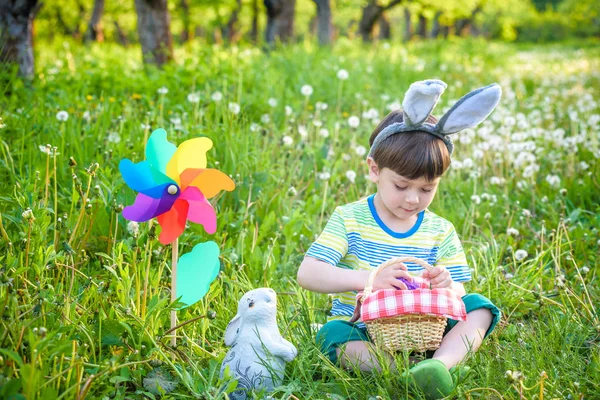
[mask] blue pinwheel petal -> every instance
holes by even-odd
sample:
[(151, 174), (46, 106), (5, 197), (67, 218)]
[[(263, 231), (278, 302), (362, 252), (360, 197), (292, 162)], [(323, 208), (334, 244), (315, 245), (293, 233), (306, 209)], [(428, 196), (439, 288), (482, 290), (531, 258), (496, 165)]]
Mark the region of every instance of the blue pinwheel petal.
[(147, 161), (143, 161), (138, 163), (134, 163), (128, 159), (123, 159), (119, 164), (119, 169), (127, 185), (132, 189), (147, 196), (157, 199), (161, 198), (166, 187), (175, 183), (174, 181), (158, 171), (152, 169)]
[(161, 173), (166, 175), (166, 170), (167, 164), (177, 150), (176, 146), (167, 140), (167, 133), (163, 128), (153, 131), (148, 140), (146, 146), (146, 159), (152, 168), (159, 171)]

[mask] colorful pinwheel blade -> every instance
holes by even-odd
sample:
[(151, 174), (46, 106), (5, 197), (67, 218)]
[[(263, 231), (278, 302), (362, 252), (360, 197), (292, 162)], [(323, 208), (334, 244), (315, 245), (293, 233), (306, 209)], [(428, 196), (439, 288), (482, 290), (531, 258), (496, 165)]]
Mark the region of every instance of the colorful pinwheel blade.
[(182, 192), (180, 199), (187, 202), (189, 206), (187, 217), (189, 221), (202, 225), (207, 233), (212, 234), (216, 232), (216, 214), (214, 209), (198, 188), (191, 186)]
[(190, 306), (203, 298), (210, 289), (210, 285), (216, 278), (220, 270), (219, 249), (218, 245), (212, 241), (198, 244), (191, 251), (180, 257), (177, 267), (176, 288), (176, 296), (182, 298), (179, 300), (187, 305), (183, 307)]
[(178, 146), (177, 150), (173, 155), (167, 166), (167, 175), (179, 183), (180, 176), (186, 169), (191, 168), (202, 169), (206, 168), (206, 152), (212, 148), (213, 143), (208, 137), (200, 137), (185, 141)]
[(187, 169), (182, 174), (180, 178), (181, 180), (182, 189), (188, 186), (193, 186), (198, 188), (207, 199), (212, 198), (222, 190), (231, 191), (235, 189), (235, 184), (229, 176), (219, 170), (213, 169), (206, 169), (202, 170), (192, 169)]
[(145, 222), (170, 210), (177, 197), (167, 194), (158, 199), (147, 196), (139, 192), (133, 205), (124, 208), (122, 214), (125, 219), (138, 222)]
[(189, 206), (188, 202), (183, 200), (177, 199), (170, 210), (165, 213), (158, 216), (157, 219), (162, 229), (159, 238), (160, 243), (165, 244), (171, 243), (181, 235), (185, 229), (186, 222)]
[(164, 187), (174, 183), (171, 179), (157, 171), (153, 171), (148, 162), (144, 161), (135, 164), (128, 159), (122, 159), (119, 164), (119, 168), (124, 180), (129, 187), (135, 191), (142, 193), (153, 198), (158, 199), (163, 195)]
[(146, 145), (146, 159), (151, 167), (152, 168), (166, 175), (167, 173), (167, 165), (178, 148), (167, 140), (167, 133), (163, 128), (153, 131)]

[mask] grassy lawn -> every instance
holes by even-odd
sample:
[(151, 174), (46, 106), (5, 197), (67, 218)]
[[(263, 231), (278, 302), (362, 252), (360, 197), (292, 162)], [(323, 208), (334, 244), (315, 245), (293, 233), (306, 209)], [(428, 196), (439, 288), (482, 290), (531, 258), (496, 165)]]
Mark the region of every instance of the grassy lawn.
[[(3, 305), (0, 329), (0, 398), (29, 399), (109, 398), (150, 399), (170, 390), (167, 398), (223, 398), (236, 384), (219, 380), (219, 367), (228, 349), (223, 343), (223, 334), (244, 291), (268, 285), (279, 293), (279, 330), (300, 350), (297, 358), (287, 366), (285, 383), (273, 394), (274, 398), (415, 398), (395, 373), (365, 374), (337, 369), (318, 352), (311, 323), (325, 323), (330, 304), (327, 297), (299, 289), (294, 277), (306, 250), (321, 231), (334, 208), (372, 193), (376, 187), (367, 181), (365, 160), (370, 132), (391, 109), (398, 108), (411, 81), (438, 77), (449, 84), (433, 115), (439, 116), (467, 91), (497, 81), (505, 92), (499, 107), (485, 123), (456, 137), (453, 162), (430, 209), (454, 223), (466, 250), (473, 277), (466, 291), (485, 294), (504, 310), (503, 322), (468, 363), (474, 373), (454, 393), (459, 398), (600, 398), (600, 307), (599, 274), (600, 234), (600, 47), (588, 41), (532, 48), (473, 40), (402, 44), (377, 43), (368, 47), (340, 39), (333, 49), (323, 51), (304, 43), (268, 53), (252, 47), (209, 47), (193, 44), (175, 50), (178, 63), (162, 71), (144, 70), (139, 49), (106, 44), (86, 47), (73, 43), (36, 43), (36, 79), (32, 84), (1, 75), (0, 122), (0, 301)], [(159, 245), (157, 223), (130, 224), (120, 215), (123, 205), (132, 204), (136, 194), (125, 185), (117, 168), (120, 159), (143, 160), (147, 135), (162, 126), (175, 144), (196, 136), (209, 136), (216, 145), (208, 154), (208, 165), (232, 175), (238, 187), (215, 198), (218, 221), (217, 234), (208, 236), (200, 225), (191, 224), (179, 240), (179, 255), (189, 252), (196, 243), (214, 239), (221, 249), (221, 273), (202, 302), (178, 312), (180, 322), (204, 316), (178, 330), (178, 346), (173, 350), (164, 334), (169, 328), (171, 247)], [(154, 375), (172, 383), (159, 390), (149, 383)], [(340, 68), (349, 72), (347, 81), (336, 78)], [(304, 84), (313, 87), (310, 97), (300, 92)]]

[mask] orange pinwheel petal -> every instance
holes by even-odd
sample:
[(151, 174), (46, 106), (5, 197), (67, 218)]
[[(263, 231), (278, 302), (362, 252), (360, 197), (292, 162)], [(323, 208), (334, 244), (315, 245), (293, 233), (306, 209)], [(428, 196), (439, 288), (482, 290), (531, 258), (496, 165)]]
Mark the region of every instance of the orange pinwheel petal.
[(235, 183), (228, 175), (216, 169), (205, 169), (192, 180), (188, 184), (188, 186), (194, 186), (198, 188), (207, 199), (212, 198), (222, 190), (231, 191), (235, 189)]

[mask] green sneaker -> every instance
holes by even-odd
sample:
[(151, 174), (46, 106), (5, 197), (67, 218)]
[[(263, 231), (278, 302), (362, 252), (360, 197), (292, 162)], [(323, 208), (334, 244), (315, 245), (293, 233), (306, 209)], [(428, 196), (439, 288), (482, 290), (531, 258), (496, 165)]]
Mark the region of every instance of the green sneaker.
[(449, 370), (449, 371), (451, 375), (454, 382), (454, 385), (457, 386), (460, 384), (464, 383), (468, 377), (470, 373), (471, 368), (465, 365), (458, 365), (453, 367)]
[(408, 371), (410, 378), (404, 373), (403, 378), (408, 378), (412, 384), (422, 392), (428, 400), (441, 399), (449, 395), (454, 390), (454, 384), (452, 376), (443, 362), (435, 359), (427, 359), (417, 364)]

